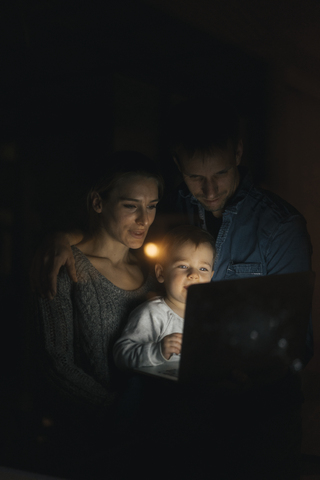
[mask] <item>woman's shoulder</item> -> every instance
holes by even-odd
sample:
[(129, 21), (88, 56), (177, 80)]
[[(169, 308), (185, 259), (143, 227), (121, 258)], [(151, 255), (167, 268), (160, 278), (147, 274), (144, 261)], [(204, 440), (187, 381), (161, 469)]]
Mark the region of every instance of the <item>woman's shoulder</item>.
[(74, 258), (75, 263), (75, 267), (77, 275), (78, 281), (83, 281), (87, 279), (92, 276), (92, 271), (96, 271), (93, 269), (92, 265), (84, 253), (76, 246), (71, 246)]

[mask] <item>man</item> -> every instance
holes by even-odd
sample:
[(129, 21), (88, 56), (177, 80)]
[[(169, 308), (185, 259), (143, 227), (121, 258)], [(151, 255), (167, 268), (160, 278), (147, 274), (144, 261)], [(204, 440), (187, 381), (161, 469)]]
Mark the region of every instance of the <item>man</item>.
[[(187, 102), (179, 106), (171, 116), (170, 142), (173, 158), (182, 175), (183, 183), (168, 198), (166, 205), (168, 212), (174, 204), (175, 210), (186, 217), (188, 222), (208, 230), (216, 239), (216, 254), (213, 281), (218, 280), (307, 271), (311, 270), (312, 247), (306, 227), (306, 221), (296, 209), (274, 194), (254, 186), (248, 170), (240, 165), (243, 149), (242, 141), (239, 135), (239, 123), (235, 110), (225, 102)], [(246, 478), (268, 478), (272, 479), (299, 478), (299, 459), (301, 435), (300, 413), (301, 403), (301, 393), (298, 376), (290, 374), (281, 381), (262, 390), (257, 396), (249, 394), (221, 407), (224, 412), (222, 428), (216, 438), (228, 438), (226, 430), (237, 439), (231, 448), (229, 443), (231, 462), (240, 457), (247, 458), (242, 465), (252, 462), (253, 470), (245, 466)], [(306, 343), (305, 364), (312, 356), (313, 348), (312, 324), (310, 319)]]
[[(186, 102), (178, 107), (171, 117), (170, 141), (173, 158), (182, 175), (184, 181), (177, 190), (168, 196), (165, 207), (166, 211), (175, 206), (175, 211), (187, 216), (187, 222), (208, 230), (216, 239), (216, 256), (213, 281), (262, 275), (281, 274), (311, 270), (312, 247), (306, 227), (306, 221), (296, 209), (276, 195), (254, 186), (250, 174), (246, 168), (240, 166), (243, 149), (242, 141), (239, 135), (239, 123), (237, 115), (233, 108), (226, 103), (215, 100), (215, 102)], [(306, 362), (311, 358), (313, 350), (312, 333), (312, 325), (310, 321), (307, 341)]]

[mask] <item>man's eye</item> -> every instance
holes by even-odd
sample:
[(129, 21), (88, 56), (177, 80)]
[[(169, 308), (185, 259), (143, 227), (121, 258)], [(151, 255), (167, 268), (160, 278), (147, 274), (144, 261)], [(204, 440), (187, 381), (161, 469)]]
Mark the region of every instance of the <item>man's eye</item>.
[(231, 167), (226, 169), (225, 169), (219, 172), (218, 171), (216, 175), (224, 175), (228, 173), (229, 171), (230, 169), (231, 171)]

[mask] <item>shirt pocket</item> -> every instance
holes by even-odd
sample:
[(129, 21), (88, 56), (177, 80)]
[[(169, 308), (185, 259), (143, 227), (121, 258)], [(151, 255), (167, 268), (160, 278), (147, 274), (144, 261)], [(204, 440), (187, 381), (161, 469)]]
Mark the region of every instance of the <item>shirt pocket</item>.
[(262, 264), (260, 263), (235, 263), (231, 262), (228, 266), (227, 268), (227, 272), (226, 276), (229, 277), (236, 276), (244, 278), (245, 277), (249, 277), (262, 275)]

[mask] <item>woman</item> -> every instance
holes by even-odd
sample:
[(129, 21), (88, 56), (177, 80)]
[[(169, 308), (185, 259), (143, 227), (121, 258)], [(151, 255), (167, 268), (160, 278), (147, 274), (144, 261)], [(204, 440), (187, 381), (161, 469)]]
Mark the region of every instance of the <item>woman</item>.
[(89, 224), (88, 232), (80, 242), (72, 247), (77, 277), (77, 284), (71, 281), (65, 269), (60, 270), (57, 283), (57, 293), (53, 299), (38, 298), (38, 321), (42, 362), (46, 380), (61, 400), (73, 406), (92, 407), (95, 413), (108, 411), (114, 403), (119, 389), (119, 384), (112, 360), (112, 347), (127, 319), (129, 312), (147, 298), (148, 293), (153, 290), (153, 279), (148, 274), (147, 269), (136, 256), (134, 251), (142, 246), (149, 229), (155, 218), (156, 207), (163, 190), (162, 179), (152, 167), (152, 162), (141, 154), (130, 152), (118, 152), (108, 158), (109, 172), (91, 190), (88, 196)]

